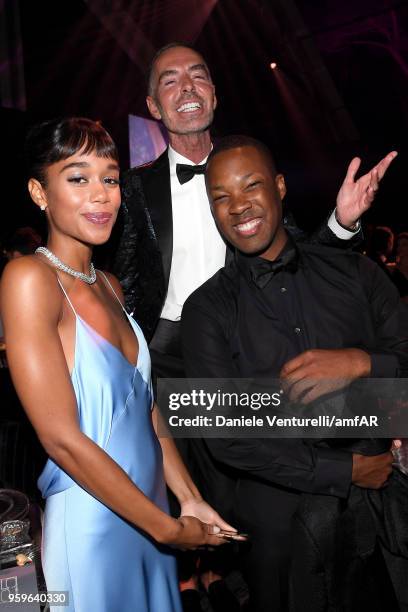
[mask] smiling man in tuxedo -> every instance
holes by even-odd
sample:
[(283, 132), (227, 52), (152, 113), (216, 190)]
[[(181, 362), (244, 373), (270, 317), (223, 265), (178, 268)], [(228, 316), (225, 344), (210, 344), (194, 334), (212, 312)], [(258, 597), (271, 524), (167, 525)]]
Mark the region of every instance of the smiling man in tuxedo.
[[(218, 232), (209, 206), (204, 177), (205, 164), (212, 147), (210, 129), (217, 104), (215, 89), (208, 66), (200, 54), (188, 45), (172, 43), (157, 51), (150, 68), (147, 103), (151, 116), (162, 121), (168, 132), (169, 146), (155, 162), (125, 172), (122, 183), (123, 229), (113, 268), (123, 287), (127, 306), (141, 326), (149, 343), (154, 377), (185, 377), (181, 348), (180, 319), (184, 303), (191, 293), (216, 273), (232, 257), (232, 252)], [(216, 467), (201, 440), (177, 440), (179, 449), (201, 491), (218, 510), (228, 516), (230, 476)], [(362, 206), (354, 191), (343, 186), (338, 195), (336, 210), (314, 235), (303, 237), (309, 241), (346, 248), (354, 241), (359, 241), (359, 218), (371, 203), (375, 192), (370, 193)], [(285, 224), (298, 238), (300, 233), (289, 212), (285, 211)]]
[[(407, 318), (394, 285), (378, 267), (362, 254), (294, 241), (282, 223), (282, 201), (286, 194), (285, 177), (277, 172), (271, 154), (262, 143), (244, 136), (231, 136), (220, 141), (210, 154), (206, 174), (208, 192), (217, 227), (236, 250), (234, 259), (186, 299), (182, 315), (182, 343), (186, 374), (193, 379), (280, 379), (288, 399), (307, 404), (360, 378), (406, 377), (408, 370)], [(373, 519), (372, 507), (385, 502), (386, 493), (377, 493), (391, 475), (391, 440), (313, 440), (302, 438), (207, 438), (204, 442), (218, 465), (234, 470), (238, 484), (232, 493), (235, 525), (251, 535), (251, 546), (245, 564), (252, 612), (355, 610), (379, 612), (393, 607), (393, 594), (377, 537), (381, 529)], [(378, 189), (379, 181), (396, 154), (392, 152), (363, 180), (355, 181), (354, 167), (351, 163), (344, 185), (363, 201)], [(407, 516), (394, 531), (393, 540), (406, 529)], [(239, 404), (234, 407), (237, 417), (242, 413)], [(392, 499), (393, 478), (387, 490)], [(381, 508), (380, 516), (388, 514)]]
[[(212, 148), (210, 129), (217, 104), (214, 85), (206, 62), (199, 53), (187, 45), (171, 43), (158, 51), (150, 67), (147, 103), (151, 116), (162, 121), (168, 132), (169, 146), (155, 162), (125, 172), (122, 182), (124, 227), (117, 253), (114, 267), (123, 285), (127, 305), (141, 325), (146, 337), (151, 344), (153, 365), (158, 375), (182, 375), (182, 366), (179, 360), (179, 324), (183, 303), (190, 294), (224, 265), (229, 252), (215, 225), (208, 202), (203, 175), (206, 160)], [(346, 248), (359, 237), (359, 218), (371, 203), (374, 193), (362, 209), (352, 193), (340, 190), (336, 208), (326, 222), (312, 236), (304, 236), (304, 240)], [(284, 223), (299, 238), (299, 232), (289, 211), (285, 211)]]

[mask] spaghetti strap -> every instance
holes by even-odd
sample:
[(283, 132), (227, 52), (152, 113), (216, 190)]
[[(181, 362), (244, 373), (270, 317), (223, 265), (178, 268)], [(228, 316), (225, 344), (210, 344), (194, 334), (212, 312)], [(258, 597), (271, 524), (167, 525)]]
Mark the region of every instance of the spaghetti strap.
[(128, 314), (126, 310), (118, 296), (109, 280), (104, 272), (100, 270), (97, 271), (102, 275), (102, 276), (106, 282), (107, 286), (108, 285), (115, 296), (121, 307), (123, 311), (127, 314)]
[(70, 306), (73, 311), (75, 316), (77, 316), (77, 313), (69, 297), (58, 276), (57, 275), (57, 280), (59, 285), (67, 300)]

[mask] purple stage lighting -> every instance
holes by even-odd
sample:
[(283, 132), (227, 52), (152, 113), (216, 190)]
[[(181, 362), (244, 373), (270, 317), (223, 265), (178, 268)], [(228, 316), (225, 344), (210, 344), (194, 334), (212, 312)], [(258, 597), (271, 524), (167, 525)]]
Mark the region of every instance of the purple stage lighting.
[(130, 161), (131, 167), (138, 166), (154, 160), (164, 151), (167, 145), (167, 139), (164, 131), (158, 122), (129, 114), (129, 133)]

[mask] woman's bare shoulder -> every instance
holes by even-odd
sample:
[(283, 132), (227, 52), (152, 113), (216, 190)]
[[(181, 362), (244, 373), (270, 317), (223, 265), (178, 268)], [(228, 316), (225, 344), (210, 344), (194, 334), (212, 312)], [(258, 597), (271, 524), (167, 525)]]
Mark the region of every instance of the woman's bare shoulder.
[(60, 310), (62, 299), (61, 291), (58, 286), (57, 277), (55, 271), (48, 265), (42, 261), (36, 255), (28, 255), (14, 259), (7, 264), (3, 272), (1, 280), (1, 298), (3, 304), (10, 301), (14, 303), (18, 301), (23, 304), (29, 305), (31, 309), (39, 308), (43, 308), (49, 313)]
[(2, 277), (2, 282), (15, 282), (17, 279), (21, 284), (28, 283), (37, 282), (48, 285), (50, 287), (56, 285), (56, 273), (52, 268), (35, 255), (26, 255), (12, 260), (5, 266)]

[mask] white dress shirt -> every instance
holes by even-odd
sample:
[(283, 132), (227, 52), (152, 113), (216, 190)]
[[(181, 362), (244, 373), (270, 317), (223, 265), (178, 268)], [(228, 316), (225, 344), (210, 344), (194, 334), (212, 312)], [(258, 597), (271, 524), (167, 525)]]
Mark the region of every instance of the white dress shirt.
[[(168, 289), (161, 317), (173, 321), (180, 321), (183, 304), (191, 293), (210, 278), (225, 264), (226, 246), (217, 229), (212, 215), (206, 192), (204, 175), (196, 175), (189, 181), (181, 185), (176, 174), (176, 163), (194, 165), (191, 161), (178, 153), (169, 146), (168, 150), (170, 171), (173, 229), (173, 250)], [(206, 157), (199, 164), (205, 163)]]
[(328, 226), (339, 239), (348, 240), (357, 234), (360, 230), (361, 225), (359, 219), (356, 224), (355, 230), (349, 230), (344, 227), (340, 225), (336, 218), (335, 210), (333, 210), (327, 222)]
[[(226, 246), (217, 229), (211, 211), (206, 192), (204, 175), (200, 174), (196, 175), (186, 183), (180, 184), (176, 172), (176, 163), (196, 165), (169, 146), (168, 151), (170, 170), (171, 194), (173, 226), (173, 251), (167, 295), (160, 317), (172, 321), (179, 321), (184, 303), (191, 293), (209, 279), (225, 264)], [(359, 231), (359, 227), (354, 231), (345, 230), (337, 221), (334, 210), (328, 221), (328, 226), (338, 238), (348, 240)], [(199, 163), (206, 163), (207, 157)]]

